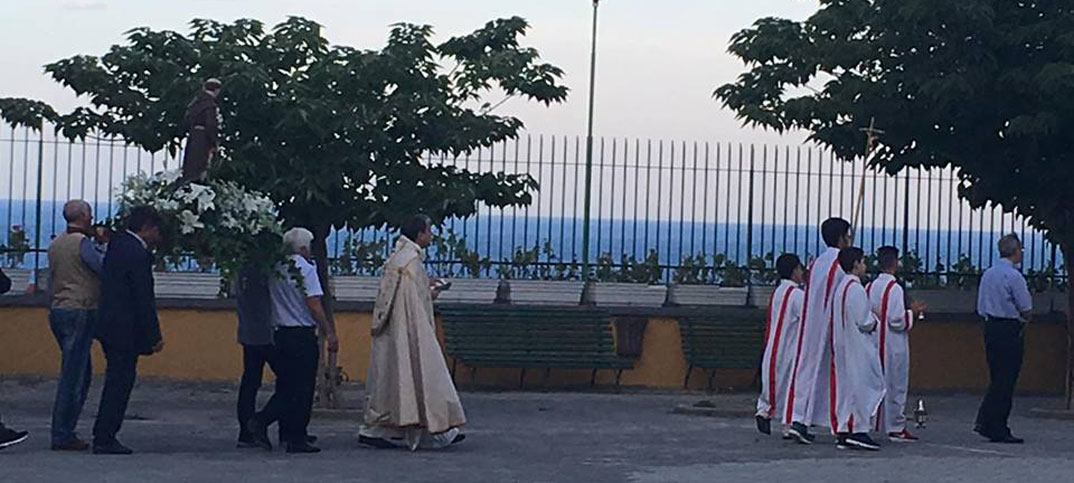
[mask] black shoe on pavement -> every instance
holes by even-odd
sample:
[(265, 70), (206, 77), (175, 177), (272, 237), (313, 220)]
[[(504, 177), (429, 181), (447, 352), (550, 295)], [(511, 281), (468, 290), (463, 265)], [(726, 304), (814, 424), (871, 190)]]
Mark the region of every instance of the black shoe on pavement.
[(1025, 442), (1024, 439), (1016, 437), (1009, 433), (1007, 435), (999, 437), (990, 438), (990, 442), (994, 443), (1013, 444), (1022, 444)]
[[(247, 423), (247, 430), (251, 439), (251, 447), (255, 447), (263, 449), (267, 451), (272, 451), (273, 447), (267, 433), (267, 426), (255, 416), (250, 419)], [(242, 443), (241, 438), (239, 443)]]
[(134, 451), (115, 440), (111, 442), (100, 444), (94, 443), (92, 452), (96, 455), (132, 455)]
[(314, 444), (318, 441), (318, 437), (316, 436), (307, 434), (305, 438), (306, 442), (309, 444)]
[(455, 445), (461, 443), (466, 440), (466, 435), (460, 432), (452, 441), (449, 445)]
[(849, 450), (854, 448), (847, 443), (848, 435), (845, 433), (837, 434), (836, 448), (840, 450)]
[(303, 441), (302, 443), (288, 443), (286, 446), (286, 452), (292, 454), (306, 454), (319, 453), (321, 449)]
[(813, 444), (816, 437), (809, 433), (809, 429), (803, 423), (794, 422), (788, 432), (793, 437), (801, 444), (807, 444), (805, 445)]
[(771, 435), (771, 421), (768, 419), (760, 415), (755, 416), (756, 422), (756, 426), (759, 432), (766, 435)]
[(81, 452), (90, 449), (90, 444), (77, 438), (62, 444), (51, 444), (51, 451), (70, 452)]
[(26, 431), (15, 431), (0, 425), (0, 450), (16, 445), (23, 442), (28, 439), (29, 433)]
[(845, 438), (845, 444), (846, 444), (855, 448), (872, 451), (877, 451), (880, 449), (880, 445), (875, 442), (867, 433), (855, 433)]
[(399, 447), (386, 440), (381, 438), (375, 438), (362, 435), (359, 435), (358, 442), (362, 445), (378, 449), (394, 449)]

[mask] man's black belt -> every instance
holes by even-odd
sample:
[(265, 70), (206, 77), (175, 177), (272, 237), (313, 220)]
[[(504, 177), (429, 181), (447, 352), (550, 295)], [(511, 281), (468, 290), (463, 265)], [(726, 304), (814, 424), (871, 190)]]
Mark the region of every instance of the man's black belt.
[(1016, 318), (1009, 318), (995, 317), (987, 315), (984, 315), (983, 318), (986, 322), (1015, 323), (1021, 323), (1022, 321)]

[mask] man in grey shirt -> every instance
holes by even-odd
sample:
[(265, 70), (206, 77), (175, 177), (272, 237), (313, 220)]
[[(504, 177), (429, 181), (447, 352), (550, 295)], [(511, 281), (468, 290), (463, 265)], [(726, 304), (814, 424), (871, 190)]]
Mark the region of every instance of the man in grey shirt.
[(999, 239), (998, 250), (1001, 258), (982, 275), (979, 288), (977, 309), (978, 313), (984, 320), (984, 337), (987, 360), (990, 372), (990, 386), (980, 406), (976, 420), (975, 432), (993, 442), (1015, 444), (1024, 443), (1023, 439), (1013, 436), (1008, 425), (1013, 396), (1023, 359), (1024, 347), (1024, 326), (1031, 319), (1032, 299), (1025, 280), (1017, 267), (1022, 262), (1023, 248), (1019, 238), (1012, 233)]

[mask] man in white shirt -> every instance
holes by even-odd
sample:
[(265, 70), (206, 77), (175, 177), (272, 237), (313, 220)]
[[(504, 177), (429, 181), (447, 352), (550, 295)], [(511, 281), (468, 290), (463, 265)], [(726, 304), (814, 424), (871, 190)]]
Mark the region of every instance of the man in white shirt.
[(910, 309), (906, 308), (905, 295), (895, 276), (899, 265), (899, 250), (889, 245), (877, 249), (877, 261), (881, 274), (866, 287), (873, 313), (879, 321), (878, 331), (880, 356), (886, 382), (886, 395), (877, 419), (877, 431), (884, 431), (891, 442), (913, 442), (919, 439), (906, 429), (905, 407), (907, 399), (909, 367), (909, 332), (914, 326), (915, 318), (921, 316), (925, 307), (920, 301), (912, 301)]
[(291, 253), (290, 260), (301, 274), (301, 283), (293, 278), (290, 265), (282, 264), (277, 267), (279, 276), (269, 282), (272, 316), (276, 329), (274, 340), (277, 349), (272, 368), (277, 377), (275, 393), (265, 407), (248, 422), (247, 427), (256, 444), (268, 450), (272, 447), (267, 435), (267, 426), (279, 420), (281, 435), (280, 445), (285, 445), (288, 453), (315, 453), (321, 450), (310, 443), (307, 432), (313, 404), (319, 356), (318, 329), (324, 334), (328, 351), (338, 352), (338, 340), (334, 324), (327, 319), (320, 299), (324, 294), (314, 265), (310, 262), (313, 233), (303, 228), (293, 228), (284, 234), (283, 241)]

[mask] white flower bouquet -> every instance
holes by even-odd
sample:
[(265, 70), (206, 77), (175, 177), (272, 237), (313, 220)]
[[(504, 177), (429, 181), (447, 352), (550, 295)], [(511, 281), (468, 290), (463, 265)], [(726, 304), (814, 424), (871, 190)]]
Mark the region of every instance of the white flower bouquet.
[(120, 219), (134, 206), (147, 205), (156, 209), (165, 221), (162, 230), (164, 241), (158, 251), (167, 260), (175, 262), (184, 257), (195, 256), (201, 261), (210, 260), (226, 279), (230, 279), (243, 266), (252, 264), (271, 274), (276, 263), (286, 260), (282, 245), (282, 221), (272, 200), (262, 193), (246, 190), (235, 182), (211, 180), (186, 183), (180, 182), (180, 171), (163, 171), (150, 176), (139, 174), (129, 177), (116, 192)]

